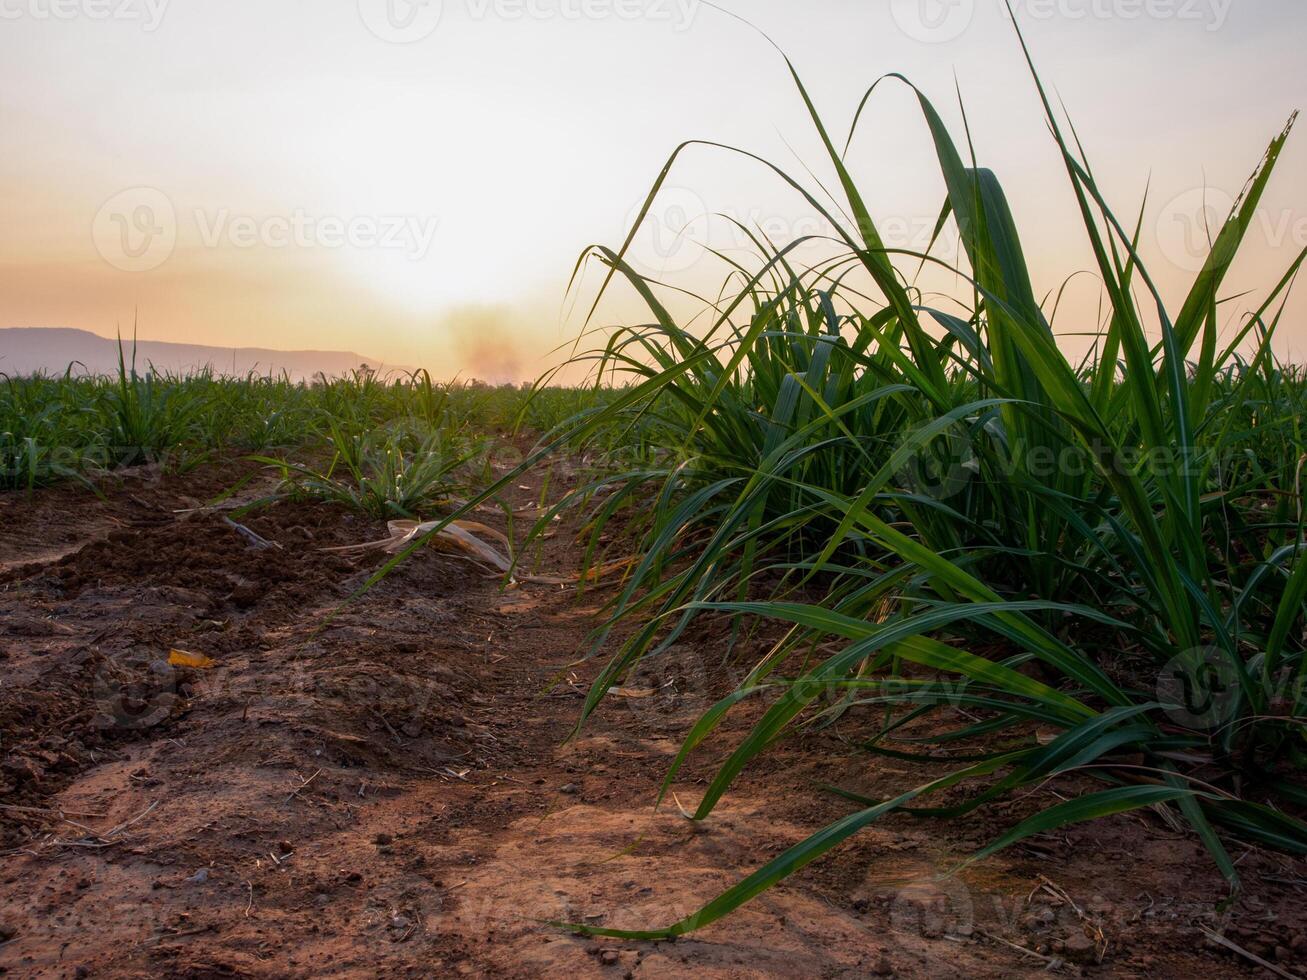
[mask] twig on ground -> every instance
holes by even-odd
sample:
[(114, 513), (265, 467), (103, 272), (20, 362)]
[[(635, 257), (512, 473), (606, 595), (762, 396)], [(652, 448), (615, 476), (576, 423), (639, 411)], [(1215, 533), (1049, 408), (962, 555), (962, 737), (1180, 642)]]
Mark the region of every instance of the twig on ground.
[(1042, 873), (1039, 877), (1041, 883), (1041, 887), (1050, 894), (1069, 905), (1080, 920), (1082, 924), (1092, 930), (1096, 949), (1096, 962), (1101, 963), (1107, 952), (1108, 944), (1107, 939), (1099, 923), (1088, 915), (1079, 906), (1064, 889)]
[(283, 806), (288, 804), (313, 782), (322, 771), (320, 767), (313, 775), (302, 781), (301, 785), (292, 791), (283, 802)]
[(120, 824), (109, 831), (104, 837), (109, 838), (115, 837), (124, 830), (134, 825), (142, 820), (152, 812), (159, 805), (157, 800), (149, 805), (146, 809), (131, 819)]
[(117, 825), (106, 832), (99, 833), (67, 819), (63, 819), (74, 826), (87, 832), (88, 836), (78, 840), (65, 840), (57, 838), (49, 838), (41, 847), (79, 847), (93, 849), (101, 849), (113, 846), (121, 842), (120, 835), (127, 829), (145, 818), (157, 807), (159, 801), (155, 800), (144, 810), (132, 818)]
[(377, 717), (382, 723), (396, 741), (402, 741), (399, 735), (389, 722), (387, 718), (379, 711), (375, 709), (369, 709), (373, 715)]
[(1253, 963), (1287, 980), (1303, 980), (1300, 976), (1282, 969), (1247, 950), (1216, 932), (1204, 926), (1200, 926), (1201, 931), (1211, 940), (1248, 960)]
[(86, 818), (103, 819), (107, 814), (75, 811), (58, 808), (52, 808), (25, 806), (12, 804), (0, 804), (0, 810), (15, 812), (26, 812), (36, 814), (53, 815), (62, 818), (70, 815)]
[(1037, 959), (1043, 962), (1051, 968), (1061, 965), (1062, 961), (1056, 958), (1047, 956), (991, 933), (981, 930), (975, 930), (978, 934), (1007, 946), (1023, 954)]
[(248, 540), (252, 549), (261, 550), (272, 548), (284, 550), (280, 544), (274, 541), (269, 541), (244, 525), (234, 521), (230, 518), (223, 516), (224, 523), (231, 527)]

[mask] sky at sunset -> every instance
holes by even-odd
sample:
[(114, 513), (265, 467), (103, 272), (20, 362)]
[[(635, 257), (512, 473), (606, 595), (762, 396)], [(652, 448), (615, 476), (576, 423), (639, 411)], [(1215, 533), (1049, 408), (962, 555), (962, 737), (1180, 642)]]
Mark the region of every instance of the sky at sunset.
[[(548, 365), (547, 351), (573, 338), (599, 279), (591, 273), (566, 297), (574, 262), (587, 244), (618, 244), (667, 156), (682, 139), (703, 138), (755, 151), (804, 181), (831, 184), (831, 171), (779, 55), (744, 24), (691, 0), (0, 0), (0, 326), (73, 326), (107, 336), (138, 321), (141, 338), (217, 345), (355, 350), (385, 362), (495, 380), (532, 378)], [(1307, 4), (1285, 0), (1023, 0), (1014, 4), (1043, 75), (1067, 106), (1109, 199), (1129, 222), (1149, 189), (1141, 249), (1162, 291), (1177, 302), (1201, 259), (1202, 213), (1231, 201), (1293, 109), (1307, 104)], [(843, 137), (865, 87), (884, 72), (901, 71), (933, 98), (962, 140), (954, 83), (961, 88), (979, 161), (1003, 180), (1041, 293), (1092, 264), (1069, 188), (1000, 0), (741, 0), (730, 5), (786, 48), (832, 128)], [(724, 213), (784, 239), (821, 230), (804, 202), (764, 168), (738, 155), (698, 147), (678, 165), (633, 254), (641, 268), (685, 287), (713, 292), (724, 271), (696, 242), (746, 254)], [(892, 246), (923, 246), (943, 200), (943, 186), (916, 103), (901, 85), (878, 92), (850, 149), (849, 164)], [(1292, 137), (1227, 292), (1267, 289), (1307, 243), (1307, 130)], [(1076, 278), (1054, 326), (1069, 335), (1094, 328), (1097, 291), (1091, 276)], [(1277, 349), (1300, 361), (1307, 355), (1307, 300), (1298, 292)], [(641, 317), (630, 297), (613, 294), (600, 322)], [(1257, 299), (1226, 304), (1230, 323)]]

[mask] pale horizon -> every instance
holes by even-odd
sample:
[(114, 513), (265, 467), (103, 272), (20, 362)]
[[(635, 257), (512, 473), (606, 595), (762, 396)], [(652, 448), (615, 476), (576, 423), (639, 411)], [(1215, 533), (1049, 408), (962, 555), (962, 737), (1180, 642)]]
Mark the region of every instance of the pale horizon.
[[(809, 186), (832, 185), (830, 168), (780, 56), (744, 24), (694, 0), (467, 0), (394, 7), (396, 0), (270, 9), (244, 0), (207, 8), (158, 0), (126, 0), (101, 19), (97, 0), (77, 0), (59, 20), (38, 0), (11, 0), (0, 24), (0, 93), (10, 138), (0, 165), (0, 326), (75, 327), (107, 338), (135, 323), (142, 339), (215, 346), (352, 351), (439, 375), (529, 381), (555, 362), (546, 353), (576, 336), (598, 281), (593, 274), (565, 293), (576, 258), (590, 244), (618, 245), (667, 156), (680, 141), (697, 137), (742, 147), (773, 161)], [(1065, 103), (1112, 205), (1130, 223), (1149, 188), (1141, 251), (1166, 299), (1179, 303), (1201, 257), (1201, 218), (1232, 201), (1291, 112), (1307, 102), (1307, 78), (1295, 46), (1307, 32), (1307, 8), (1249, 1), (1029, 0), (1014, 6), (1045, 81)], [(979, 162), (997, 171), (1009, 195), (1040, 296), (1092, 265), (1075, 205), (1009, 22), (998, 0), (929, 0), (791, 5), (760, 1), (732, 6), (783, 45), (840, 140), (866, 87), (884, 72), (900, 71), (931, 96), (960, 141), (963, 133), (953, 85), (961, 89)], [(695, 241), (745, 254), (724, 213), (785, 240), (821, 230), (800, 199), (765, 169), (737, 155), (695, 147), (676, 168), (632, 257), (676, 286), (714, 293), (725, 272)], [(944, 198), (927, 131), (905, 88), (895, 85), (873, 99), (847, 159), (891, 245), (923, 245)], [(1307, 134), (1291, 137), (1224, 295), (1226, 325), (1257, 304), (1307, 243)], [(1076, 276), (1054, 326), (1074, 348), (1094, 326), (1098, 290), (1090, 277)], [(1307, 351), (1307, 299), (1292, 295), (1275, 351), (1299, 362)], [(598, 323), (648, 319), (629, 295), (613, 294)], [(922, 285), (946, 291), (954, 284), (937, 276)]]

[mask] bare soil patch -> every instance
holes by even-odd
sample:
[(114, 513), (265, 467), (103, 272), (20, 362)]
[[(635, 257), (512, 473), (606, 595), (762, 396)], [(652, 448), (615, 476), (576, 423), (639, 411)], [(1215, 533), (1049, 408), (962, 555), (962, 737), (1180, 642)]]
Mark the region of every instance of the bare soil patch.
[[(847, 809), (814, 786), (834, 780), (870, 795), (889, 795), (933, 774), (921, 765), (866, 757), (840, 727), (789, 739), (742, 779), (712, 820), (693, 825), (670, 802), (654, 813), (655, 792), (687, 726), (730, 682), (717, 671), (726, 637), (709, 623), (647, 683), (656, 696), (618, 698), (569, 741), (591, 666), (569, 667), (585, 651), (599, 594), (531, 584), (510, 590), (456, 556), (425, 552), (340, 613), (338, 607), (384, 560), (320, 550), (385, 536), (382, 525), (331, 507), (280, 503), (240, 519), (279, 548), (257, 550), (215, 510), (191, 511), (251, 470), (229, 461), (176, 477), (136, 476), (99, 498), (76, 486), (0, 500), (0, 969), (22, 977), (544, 976), (1002, 976), (1043, 974), (1159, 977), (1272, 975), (1208, 936), (1207, 929), (1291, 975), (1307, 971), (1307, 866), (1255, 850), (1239, 857), (1248, 888), (1229, 909), (1217, 910), (1226, 890), (1198, 844), (1149, 811), (1041, 837), (948, 880), (941, 873), (1039, 801), (1020, 801), (962, 822), (887, 819), (727, 919), (671, 944), (597, 941), (569, 935), (549, 919), (643, 928), (672, 922)], [(675, 787), (689, 808), (729, 741), (709, 744)], [(574, 571), (574, 544), (563, 526), (541, 558), (551, 570)], [(174, 648), (212, 658), (205, 669), (166, 664)]]

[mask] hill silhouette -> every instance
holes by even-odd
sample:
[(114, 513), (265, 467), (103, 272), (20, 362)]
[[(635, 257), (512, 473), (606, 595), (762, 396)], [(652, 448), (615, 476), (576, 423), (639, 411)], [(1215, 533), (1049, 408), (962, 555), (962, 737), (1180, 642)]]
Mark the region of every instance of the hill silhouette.
[[(387, 366), (375, 359), (350, 351), (290, 350), (244, 347), (235, 348), (145, 340), (135, 341), (136, 369), (141, 370), (152, 366), (163, 372), (187, 373), (208, 368), (217, 374), (243, 376), (252, 371), (261, 374), (284, 372), (296, 380), (309, 379), (320, 372), (330, 377), (346, 374), (365, 363), (384, 370)], [(36, 373), (61, 374), (72, 365), (74, 373), (111, 374), (118, 372), (118, 341), (75, 328), (0, 328), (0, 374), (25, 375)], [(130, 360), (133, 341), (124, 337), (124, 353)]]

